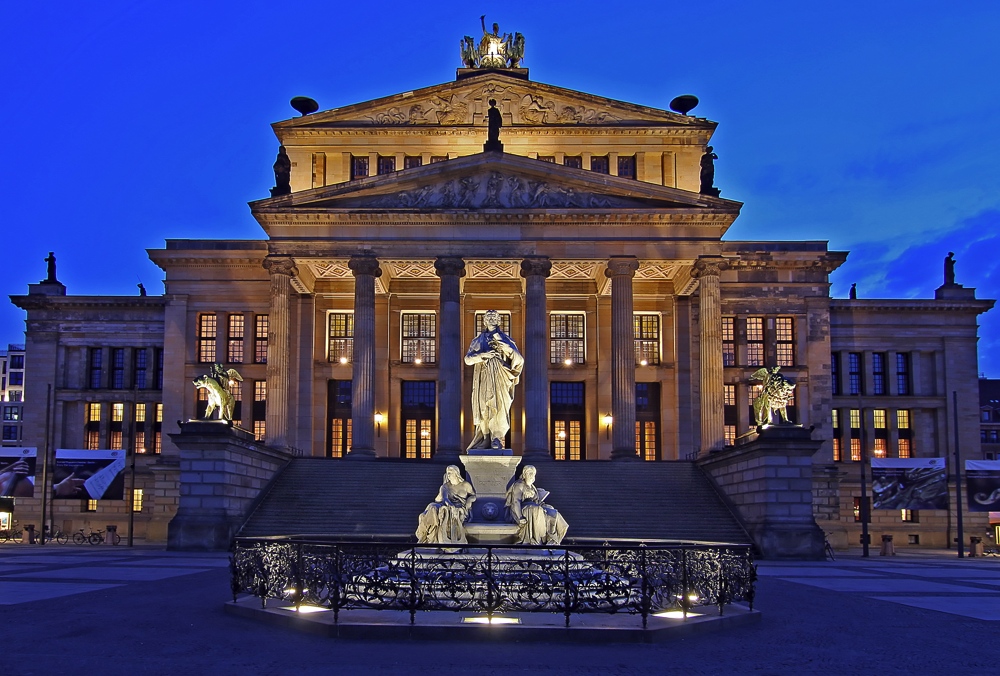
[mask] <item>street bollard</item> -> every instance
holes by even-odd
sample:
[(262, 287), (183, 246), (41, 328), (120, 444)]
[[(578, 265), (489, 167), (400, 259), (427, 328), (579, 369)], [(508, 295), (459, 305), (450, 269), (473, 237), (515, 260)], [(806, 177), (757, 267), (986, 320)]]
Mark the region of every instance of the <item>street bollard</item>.
[(883, 534), (881, 537), (882, 542), (880, 554), (882, 556), (895, 556), (893, 541), (893, 535), (889, 534)]

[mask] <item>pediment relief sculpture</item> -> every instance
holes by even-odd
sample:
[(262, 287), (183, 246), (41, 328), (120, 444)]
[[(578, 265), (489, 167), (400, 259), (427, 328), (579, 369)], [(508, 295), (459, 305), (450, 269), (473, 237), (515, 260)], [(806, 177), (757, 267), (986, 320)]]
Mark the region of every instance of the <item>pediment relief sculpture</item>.
[(649, 206), (639, 200), (629, 199), (593, 193), (565, 185), (560, 185), (496, 171), (483, 174), (476, 174), (390, 194), (342, 199), (339, 206), (369, 208), (465, 208), (469, 209), (494, 208), (534, 209), (541, 208), (637, 208)]

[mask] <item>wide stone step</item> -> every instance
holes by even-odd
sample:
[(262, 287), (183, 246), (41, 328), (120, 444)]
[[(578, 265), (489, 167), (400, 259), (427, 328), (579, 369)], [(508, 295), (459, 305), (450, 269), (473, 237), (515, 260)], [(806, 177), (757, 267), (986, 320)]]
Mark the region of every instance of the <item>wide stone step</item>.
[[(547, 502), (558, 508), (570, 525), (568, 537), (668, 539), (749, 543), (749, 537), (700, 469), (691, 462), (630, 463), (598, 461), (579, 463), (539, 463), (537, 484), (552, 493)], [(413, 535), (418, 515), (433, 498), (442, 481), (444, 467), (439, 464), (393, 460), (358, 462), (320, 458), (302, 458), (292, 461), (245, 524), (240, 535), (253, 536), (292, 534), (341, 535)]]

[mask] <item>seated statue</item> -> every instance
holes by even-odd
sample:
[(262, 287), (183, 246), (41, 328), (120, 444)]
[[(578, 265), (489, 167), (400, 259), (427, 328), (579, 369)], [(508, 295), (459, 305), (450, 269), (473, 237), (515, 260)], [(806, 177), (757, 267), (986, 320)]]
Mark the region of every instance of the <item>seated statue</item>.
[(434, 501), (428, 505), (419, 517), (416, 535), (420, 543), (431, 544), (468, 544), (464, 524), (469, 520), (473, 503), (476, 499), (476, 495), (471, 484), (463, 479), (458, 466), (451, 465), (446, 468), (443, 483)]
[(568, 524), (559, 512), (553, 507), (544, 502), (550, 492), (535, 486), (536, 468), (527, 464), (523, 469), (521, 478), (511, 484), (507, 491), (506, 502), (508, 520), (518, 525), (517, 544), (560, 544), (568, 529)]

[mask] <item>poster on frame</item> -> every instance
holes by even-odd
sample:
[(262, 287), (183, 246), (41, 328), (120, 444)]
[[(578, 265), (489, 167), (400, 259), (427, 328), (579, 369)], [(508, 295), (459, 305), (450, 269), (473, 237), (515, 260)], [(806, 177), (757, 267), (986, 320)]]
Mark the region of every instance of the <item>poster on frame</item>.
[(872, 476), (873, 509), (900, 510), (948, 509), (948, 494), (946, 468), (944, 458), (873, 458), (871, 462)]
[(57, 449), (53, 474), (52, 498), (57, 499), (67, 499), (122, 500), (124, 496), (124, 471), (126, 463), (126, 450), (93, 450)]
[(993, 512), (1000, 511), (1000, 460), (988, 461), (977, 461), (969, 460), (965, 462), (966, 478), (966, 485), (968, 500), (968, 508), (970, 512)]
[(36, 478), (37, 454), (37, 447), (0, 447), (0, 497), (33, 497)]

